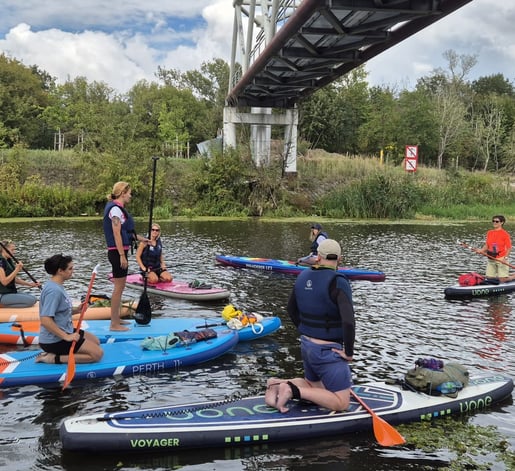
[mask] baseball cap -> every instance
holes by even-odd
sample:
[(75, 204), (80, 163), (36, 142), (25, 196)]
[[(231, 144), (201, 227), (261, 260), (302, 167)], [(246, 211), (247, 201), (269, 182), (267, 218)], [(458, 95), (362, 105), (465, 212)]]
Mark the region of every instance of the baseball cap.
[(322, 228), (322, 227), (319, 223), (315, 223), (311, 225), (311, 228), (314, 229), (321, 230)]
[(341, 255), (341, 248), (338, 242), (332, 239), (326, 239), (322, 241), (318, 247), (318, 254), (323, 258), (330, 260), (334, 260), (338, 259)]

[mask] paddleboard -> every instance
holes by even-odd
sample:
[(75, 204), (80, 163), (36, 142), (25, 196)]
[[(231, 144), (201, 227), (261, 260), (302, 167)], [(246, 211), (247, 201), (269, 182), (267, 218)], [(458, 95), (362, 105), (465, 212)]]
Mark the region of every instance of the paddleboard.
[[(111, 343), (132, 340), (141, 340), (149, 336), (154, 337), (167, 335), (172, 332), (187, 330), (193, 331), (206, 328), (212, 328), (217, 332), (229, 329), (222, 317), (218, 318), (164, 318), (152, 319), (150, 323), (145, 325), (140, 325), (132, 320), (128, 331), (110, 331), (110, 320), (82, 320), (81, 328), (95, 334), (102, 343)], [(35, 345), (39, 343), (40, 321), (25, 321), (12, 323), (0, 323), (0, 343), (6, 344), (29, 345)], [(281, 327), (281, 319), (276, 316), (264, 317), (260, 323), (253, 326), (247, 326), (237, 331), (240, 341), (250, 341), (271, 334)]]
[[(0, 305), (0, 322), (38, 321), (39, 321), (39, 300), (35, 305), (25, 308), (14, 308)], [(86, 310), (84, 318), (87, 319), (110, 319), (111, 309), (109, 306), (98, 306), (92, 305)], [(138, 301), (134, 300), (135, 301), (127, 301), (123, 303), (121, 311), (121, 316), (126, 317), (132, 315), (137, 307)], [(78, 319), (81, 313), (73, 315), (74, 319)]]
[[(324, 436), (337, 436), (343, 433), (372, 430), (371, 415), (352, 397), (348, 412), (333, 412), (310, 403), (289, 401), (290, 412), (281, 413), (265, 404), (263, 395), (231, 401), (193, 403), (94, 415), (65, 419), (60, 428), (60, 436), (64, 450), (86, 452), (168, 452), (191, 448), (245, 446), (303, 439), (313, 439)], [(480, 411), (510, 396), (513, 389), (513, 379), (497, 373), (483, 373), (471, 377), (470, 383), (455, 399), (444, 396), (431, 396), (401, 389), (401, 386), (382, 383), (374, 383), (352, 386), (355, 393), (379, 416), (391, 424), (425, 421), (447, 416)]]
[[(141, 346), (141, 341), (129, 341), (106, 344), (102, 345), (104, 355), (100, 362), (83, 364), (76, 364), (76, 370), (73, 382), (83, 379), (93, 379), (120, 375), (127, 376), (133, 376), (142, 374), (157, 373), (170, 368), (178, 368), (211, 360), (225, 353), (236, 345), (238, 341), (238, 335), (236, 331), (227, 329), (217, 332), (217, 338), (192, 343), (187, 346), (177, 344), (165, 351), (159, 350), (144, 350)], [(52, 383), (62, 383), (65, 379), (68, 364), (54, 364), (36, 363), (35, 359), (42, 350), (9, 351), (0, 355), (0, 388), (16, 386)]]
[(464, 286), (456, 285), (446, 288), (444, 292), (445, 299), (466, 299), (499, 295), (510, 293), (515, 291), (515, 280), (504, 283), (494, 284), (482, 284), (470, 286)]
[[(238, 268), (246, 268), (277, 272), (298, 275), (301, 271), (312, 268), (310, 266), (298, 265), (293, 261), (265, 258), (259, 258), (236, 256), (216, 255), (216, 261), (221, 264)], [(351, 280), (365, 280), (375, 282), (380, 282), (384, 281), (386, 277), (383, 272), (371, 270), (349, 267), (339, 267), (338, 272), (346, 275)]]
[[(174, 280), (170, 283), (165, 283), (161, 282), (154, 284), (147, 283), (147, 292), (172, 298), (197, 301), (213, 301), (226, 299), (230, 296), (230, 292), (223, 288), (218, 287), (200, 288), (194, 288), (189, 286), (188, 282), (182, 281)], [(142, 291), (144, 287), (144, 282), (141, 274), (130, 274), (127, 278), (126, 286)]]

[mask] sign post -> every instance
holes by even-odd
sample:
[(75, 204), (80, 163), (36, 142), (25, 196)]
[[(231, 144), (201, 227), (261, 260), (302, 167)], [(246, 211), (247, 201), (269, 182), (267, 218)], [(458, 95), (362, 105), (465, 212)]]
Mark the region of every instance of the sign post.
[(408, 172), (414, 172), (417, 170), (418, 154), (418, 146), (414, 145), (405, 145), (405, 170)]

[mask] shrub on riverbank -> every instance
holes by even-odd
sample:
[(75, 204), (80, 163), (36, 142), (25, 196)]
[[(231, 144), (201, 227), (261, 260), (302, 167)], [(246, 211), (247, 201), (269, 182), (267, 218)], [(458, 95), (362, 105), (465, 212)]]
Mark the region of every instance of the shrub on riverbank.
[[(265, 168), (254, 166), (250, 157), (232, 151), (209, 158), (190, 159), (162, 158), (158, 160), (155, 186), (154, 215), (160, 219), (182, 216), (268, 216), (272, 217), (313, 216), (333, 218), (386, 218), (393, 219), (422, 218), (483, 219), (497, 213), (515, 215), (515, 194), (509, 176), (484, 172), (440, 171), (420, 166), (416, 173), (406, 173), (402, 167), (380, 162), (377, 158), (344, 156), (318, 151), (310, 151), (297, 159), (297, 176), (283, 176), (280, 159)], [(35, 216), (71, 216), (100, 213), (114, 181), (128, 180), (133, 188), (132, 214), (147, 215), (151, 192), (153, 162), (150, 156), (91, 154), (76, 152), (31, 151), (17, 148), (0, 152), (0, 217)]]

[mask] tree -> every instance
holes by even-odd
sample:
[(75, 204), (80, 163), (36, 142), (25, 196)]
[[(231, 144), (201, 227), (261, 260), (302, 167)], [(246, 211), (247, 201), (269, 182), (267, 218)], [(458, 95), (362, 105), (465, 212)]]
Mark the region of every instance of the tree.
[(44, 141), (44, 137), (40, 119), (40, 115), (49, 102), (49, 97), (44, 87), (44, 83), (40, 74), (36, 73), (29, 67), (25, 66), (17, 60), (8, 58), (5, 54), (0, 54), (0, 145), (10, 147), (18, 143), (28, 146), (41, 145)]

